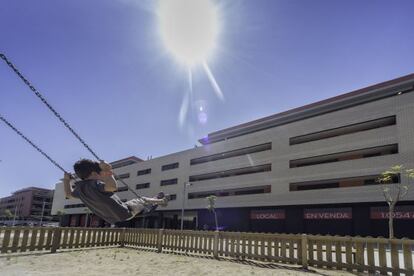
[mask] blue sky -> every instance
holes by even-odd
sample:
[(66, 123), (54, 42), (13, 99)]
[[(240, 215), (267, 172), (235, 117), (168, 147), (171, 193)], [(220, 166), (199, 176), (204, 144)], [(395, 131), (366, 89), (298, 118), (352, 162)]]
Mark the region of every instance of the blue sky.
[[(183, 127), (178, 125), (178, 115), (183, 97), (188, 88), (186, 68), (176, 63), (160, 41), (156, 13), (156, 1), (108, 0), (74, 0), (10, 1), (4, 0), (0, 9), (0, 51), (6, 54), (98, 154), (110, 162), (133, 154), (144, 159), (150, 155), (156, 157), (193, 147), (197, 140), (211, 132), (303, 105), (414, 72), (414, 16), (414, 2), (409, 0), (383, 1), (348, 1), (317, 0), (311, 1), (243, 0), (217, 1), (222, 26), (216, 51), (208, 63), (225, 96), (225, 102), (216, 97), (206, 76), (199, 67), (193, 70), (194, 99)], [(0, 112), (68, 170), (77, 159), (91, 156), (7, 67), (4, 63), (0, 63)], [(5, 125), (0, 123), (0, 197), (27, 186), (53, 188), (61, 173)], [(207, 121), (201, 124), (197, 118), (197, 108), (201, 105), (206, 110)]]

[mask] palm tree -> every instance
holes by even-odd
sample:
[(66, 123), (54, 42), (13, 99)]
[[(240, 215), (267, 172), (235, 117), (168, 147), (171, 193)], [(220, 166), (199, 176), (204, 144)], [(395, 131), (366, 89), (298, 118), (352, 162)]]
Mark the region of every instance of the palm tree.
[(216, 231), (218, 231), (218, 224), (217, 215), (215, 209), (215, 205), (217, 197), (213, 195), (211, 195), (207, 197), (206, 198), (208, 202), (207, 209), (211, 212), (213, 212), (215, 220), (215, 227)]
[(378, 182), (383, 184), (383, 195), (389, 207), (389, 212), (388, 216), (389, 222), (389, 237), (390, 239), (394, 238), (393, 216), (394, 214), (395, 206), (400, 200), (404, 198), (407, 193), (409, 188), (408, 184), (402, 184), (401, 177), (404, 176), (409, 180), (414, 178), (414, 169), (406, 169), (401, 165), (395, 165), (388, 170), (382, 173), (378, 179)]

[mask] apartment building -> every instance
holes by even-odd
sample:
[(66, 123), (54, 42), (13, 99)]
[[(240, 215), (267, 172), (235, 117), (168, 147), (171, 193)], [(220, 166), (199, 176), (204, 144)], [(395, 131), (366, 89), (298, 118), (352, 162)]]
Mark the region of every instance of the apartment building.
[[(414, 168), (414, 74), (405, 76), (287, 111), (211, 133), (199, 140), (202, 146), (144, 161), (134, 156), (114, 163), (115, 172), (138, 193), (148, 196), (154, 195), (161, 190), (172, 195), (172, 199), (168, 207), (160, 208), (154, 216), (144, 219), (135, 219), (126, 224), (130, 227), (155, 227), (178, 228), (181, 220), (181, 207), (185, 209), (185, 228), (210, 229), (214, 228), (214, 218), (206, 209), (206, 196), (217, 195), (216, 205), (220, 228), (224, 230), (296, 233), (387, 236), (387, 209), (382, 190), (384, 186), (377, 183), (377, 177), (392, 165), (401, 164), (409, 168)], [(409, 193), (399, 203), (395, 214), (395, 226), (396, 236), (414, 237), (410, 229), (414, 229), (414, 184), (403, 175), (395, 178), (390, 187), (394, 187), (400, 183), (410, 185)], [(57, 183), (53, 211), (64, 210), (67, 225), (79, 225), (86, 209), (78, 200), (64, 200), (62, 183)], [(132, 193), (120, 185), (118, 195), (125, 200), (133, 198)], [(103, 224), (95, 217), (94, 226)]]
[[(11, 196), (5, 197), (0, 199), (0, 215), (4, 220), (9, 219), (7, 220), (13, 219), (22, 223), (26, 221), (36, 222), (41, 220), (46, 221), (51, 219), (51, 212), (53, 197), (53, 190), (35, 187), (30, 187), (22, 189), (13, 192)], [(13, 217), (7, 217), (5, 213), (7, 209), (12, 216)]]

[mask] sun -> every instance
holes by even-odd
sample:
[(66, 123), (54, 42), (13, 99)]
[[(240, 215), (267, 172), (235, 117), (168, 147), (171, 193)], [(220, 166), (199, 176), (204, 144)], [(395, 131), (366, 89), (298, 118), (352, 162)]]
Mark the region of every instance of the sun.
[(211, 0), (160, 0), (157, 12), (158, 16), (160, 34), (162, 41), (166, 48), (178, 62), (182, 63), (188, 66), (205, 63), (216, 47), (217, 39), (219, 28), (217, 9)]

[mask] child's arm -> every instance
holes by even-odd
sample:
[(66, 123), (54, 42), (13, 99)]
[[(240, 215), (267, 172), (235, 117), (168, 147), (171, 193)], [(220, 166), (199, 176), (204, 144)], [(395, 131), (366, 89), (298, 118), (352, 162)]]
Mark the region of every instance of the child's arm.
[(112, 166), (109, 164), (103, 161), (101, 161), (99, 165), (102, 170), (101, 175), (101, 179), (99, 179), (105, 183), (104, 190), (107, 192), (116, 192), (117, 190), (117, 183), (113, 175)]
[(65, 173), (64, 176), (63, 182), (64, 184), (65, 199), (69, 199), (73, 198), (72, 194), (72, 190), (70, 185), (71, 175), (69, 173)]

